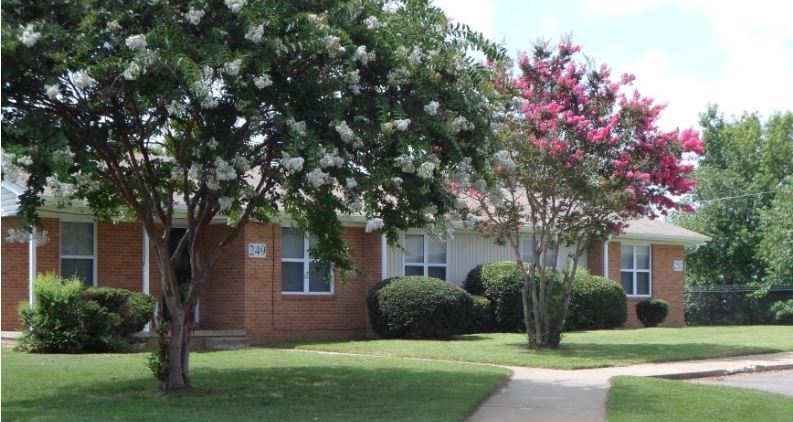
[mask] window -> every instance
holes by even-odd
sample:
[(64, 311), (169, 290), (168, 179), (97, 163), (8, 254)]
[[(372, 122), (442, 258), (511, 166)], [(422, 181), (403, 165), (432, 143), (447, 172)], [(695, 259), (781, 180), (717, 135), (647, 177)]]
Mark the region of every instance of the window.
[(623, 244), (621, 247), (620, 263), (621, 273), (621, 282), (627, 296), (651, 296), (651, 249), (649, 245), (637, 245)]
[(299, 229), (284, 227), (282, 231), (282, 278), (282, 292), (290, 294), (333, 294), (333, 287), (332, 272), (329, 265), (315, 261), (310, 257), (309, 249), (315, 245), (315, 239)]
[(404, 276), (410, 276), (414, 275), (434, 277), (442, 280), (446, 280), (447, 270), (447, 243), (436, 240), (422, 234), (406, 234), (405, 239), (404, 268)]
[[(534, 244), (531, 238), (527, 239), (521, 239), (520, 247), (521, 249), (521, 258), (525, 263), (532, 264), (534, 261), (534, 255), (535, 249)], [(553, 255), (547, 255), (544, 260), (545, 267), (553, 267)], [(559, 263), (557, 260), (557, 267)], [(561, 247), (560, 252), (561, 254)]]
[(93, 222), (61, 222), (60, 249), (60, 261), (61, 277), (68, 277), (77, 276), (87, 285), (91, 286), (96, 284), (95, 275), (95, 227)]

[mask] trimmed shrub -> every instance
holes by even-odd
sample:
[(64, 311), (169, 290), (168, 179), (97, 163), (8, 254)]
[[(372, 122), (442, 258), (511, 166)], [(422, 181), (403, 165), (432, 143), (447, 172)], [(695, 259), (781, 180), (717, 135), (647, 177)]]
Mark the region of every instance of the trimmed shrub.
[(469, 272), (463, 284), (463, 288), (472, 295), (480, 295), (490, 300), (493, 314), (494, 330), (498, 331), (515, 332), (523, 330), (523, 309), (521, 293), (524, 281), (524, 275), (515, 262), (511, 261), (503, 261), (483, 264), (476, 267)]
[(141, 330), (153, 313), (155, 302), (150, 296), (121, 289), (99, 288), (86, 288), (78, 278), (63, 279), (51, 273), (37, 277), (33, 287), (36, 300), (34, 308), (25, 303), (20, 306), (20, 314), (24, 332), (20, 340), (20, 348), (29, 352), (68, 353), (116, 351), (124, 350), (131, 335)]
[(611, 329), (621, 327), (627, 319), (627, 301), (625, 293), (622, 287), (612, 280), (602, 277), (590, 275), (585, 269), (577, 272), (572, 289), (568, 317), (565, 327), (567, 331)]
[(492, 332), (494, 326), (492, 306), (490, 300), (483, 296), (471, 295), (473, 302), (472, 311), (470, 319), (470, 323), (469, 332), (474, 333)]
[(785, 301), (779, 301), (774, 304), (771, 308), (771, 312), (773, 313), (776, 323), (781, 324), (793, 324), (793, 299)]
[(666, 301), (659, 299), (648, 299), (637, 303), (635, 307), (637, 316), (641, 323), (646, 327), (655, 327), (664, 321), (668, 313), (669, 305)]
[(374, 330), (383, 338), (443, 338), (466, 332), (469, 327), (473, 308), (473, 300), (470, 295), (458, 287), (437, 278), (417, 276), (388, 278), (379, 283), (369, 291), (367, 300), (371, 324)]

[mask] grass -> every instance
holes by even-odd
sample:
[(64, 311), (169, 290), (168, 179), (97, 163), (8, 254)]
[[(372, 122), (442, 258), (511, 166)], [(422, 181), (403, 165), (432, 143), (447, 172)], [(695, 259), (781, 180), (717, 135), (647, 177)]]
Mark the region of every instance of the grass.
[(27, 354), (2, 350), (2, 420), (66, 421), (103, 420), (147, 421), (300, 420), (335, 421), (358, 420), (400, 420), (423, 421), (460, 420), (487, 394), (508, 377), (508, 369), (471, 365), (420, 362), (391, 359), (330, 355), (267, 349), (250, 349), (238, 351), (194, 353), (191, 358), (194, 392), (178, 397), (164, 396), (156, 392), (156, 384), (145, 364), (147, 354), (61, 355)]
[(768, 422), (781, 421), (790, 421), (793, 414), (793, 398), (766, 392), (730, 387), (710, 386), (653, 378), (631, 377), (616, 377), (611, 379), (612, 385), (608, 401), (608, 421), (613, 422), (627, 422), (636, 421), (647, 422), (660, 421), (692, 422), (711, 421), (728, 422), (759, 421)]
[(328, 342), (307, 342), (282, 345), (281, 347), (389, 356), (487, 363), (516, 366), (567, 369), (575, 369), (626, 365), (639, 363), (699, 359), (793, 350), (793, 326), (731, 326), (725, 327), (655, 328), (650, 329), (618, 330), (566, 333), (559, 350), (528, 350), (525, 335), (500, 333), (459, 336), (449, 340), (383, 340)]

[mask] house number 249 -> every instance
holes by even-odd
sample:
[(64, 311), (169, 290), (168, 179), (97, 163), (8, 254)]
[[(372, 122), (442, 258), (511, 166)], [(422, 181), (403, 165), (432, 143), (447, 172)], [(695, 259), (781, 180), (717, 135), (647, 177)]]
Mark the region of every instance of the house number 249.
[(248, 248), (248, 256), (254, 258), (262, 258), (266, 257), (266, 245), (263, 243), (249, 243)]

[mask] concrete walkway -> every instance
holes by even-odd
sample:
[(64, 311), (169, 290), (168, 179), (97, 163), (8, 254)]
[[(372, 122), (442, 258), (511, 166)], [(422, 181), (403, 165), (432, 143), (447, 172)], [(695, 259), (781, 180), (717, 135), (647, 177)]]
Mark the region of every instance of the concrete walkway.
[(714, 385), (721, 385), (761, 390), (786, 395), (793, 397), (793, 370), (786, 370), (782, 371), (774, 371), (759, 373), (752, 373), (691, 380), (694, 383)]
[(754, 355), (705, 360), (633, 365), (632, 366), (577, 370), (557, 370), (511, 367), (513, 374), (511, 380), (501, 389), (480, 405), (468, 420), (473, 421), (542, 421), (546, 422), (565, 421), (584, 422), (605, 420), (605, 408), (611, 377), (623, 375), (638, 376), (656, 376), (679, 379), (710, 377), (746, 372), (793, 368), (793, 351), (783, 353)]

